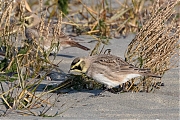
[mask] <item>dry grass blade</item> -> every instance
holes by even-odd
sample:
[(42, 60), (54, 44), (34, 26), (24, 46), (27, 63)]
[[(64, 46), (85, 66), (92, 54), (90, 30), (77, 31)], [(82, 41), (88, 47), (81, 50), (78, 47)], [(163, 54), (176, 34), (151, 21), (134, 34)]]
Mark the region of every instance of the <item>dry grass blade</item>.
[[(49, 50), (45, 51), (39, 43), (40, 41), (48, 39), (49, 31), (53, 28), (53, 38), (51, 39), (56, 39), (61, 31), (61, 21), (62, 17), (60, 14), (56, 14), (56, 22), (52, 28), (51, 23), (52, 22), (51, 18), (47, 19), (47, 15), (49, 15), (48, 11), (41, 11), (40, 13), (36, 13), (42, 18), (37, 19), (39, 17), (34, 17), (35, 19), (34, 21), (27, 21), (31, 20), (32, 16), (35, 16), (26, 0), (24, 0), (15, 2), (11, 1), (2, 1), (0, 15), (0, 47), (5, 48), (4, 51), (5, 53), (4, 60), (0, 61), (1, 71), (3, 73), (3, 76), (0, 76), (1, 89), (2, 89), (0, 96), (2, 98), (3, 102), (6, 107), (8, 111), (4, 115), (8, 114), (14, 110), (29, 110), (34, 108), (41, 107), (44, 105), (54, 106), (48, 100), (53, 96), (47, 97), (44, 96), (48, 94), (54, 90), (48, 92), (44, 90), (41, 94), (37, 93), (37, 88), (45, 78), (57, 65), (54, 65), (48, 58), (50, 53), (55, 46), (51, 45)], [(38, 26), (39, 32), (40, 37), (38, 39), (32, 38), (31, 41), (23, 36), (25, 36), (25, 27)], [(45, 74), (39, 79), (37, 78), (44, 69)], [(43, 35), (44, 30), (46, 30), (48, 34)], [(48, 109), (42, 114), (45, 114)], [(42, 4), (41, 0), (39, 4)], [(43, 5), (41, 6), (43, 10)], [(54, 60), (56, 56), (52, 59)], [(28, 26), (28, 22), (30, 22)]]
[[(162, 75), (169, 69), (172, 67), (172, 62), (173, 64), (178, 61), (171, 61), (173, 60), (177, 60), (177, 49), (180, 31), (179, 29), (180, 29), (175, 20), (177, 16), (174, 11), (175, 6), (177, 5), (178, 1), (174, 2), (170, 2), (162, 4), (160, 7), (157, 6), (158, 2), (155, 2), (154, 9), (157, 11), (152, 11), (152, 15), (150, 19), (151, 20), (146, 21), (143, 26), (139, 33), (136, 36), (129, 45), (125, 55), (126, 60), (130, 63), (142, 68), (150, 68), (154, 73)], [(150, 78), (148, 78), (139, 83), (138, 87), (145, 86), (146, 91), (149, 91), (156, 82), (157, 84), (157, 80)], [(134, 91), (139, 91), (140, 89), (136, 90)]]

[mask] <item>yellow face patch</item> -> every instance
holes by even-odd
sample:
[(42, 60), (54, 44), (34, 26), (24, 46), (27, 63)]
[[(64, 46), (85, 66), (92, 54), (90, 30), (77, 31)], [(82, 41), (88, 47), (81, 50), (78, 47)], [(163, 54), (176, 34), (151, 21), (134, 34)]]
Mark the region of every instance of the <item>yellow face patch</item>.
[(86, 63), (85, 62), (82, 58), (76, 58), (76, 60), (75, 58), (71, 64), (70, 71), (81, 72), (79, 73), (84, 73), (88, 70), (87, 69), (85, 66)]

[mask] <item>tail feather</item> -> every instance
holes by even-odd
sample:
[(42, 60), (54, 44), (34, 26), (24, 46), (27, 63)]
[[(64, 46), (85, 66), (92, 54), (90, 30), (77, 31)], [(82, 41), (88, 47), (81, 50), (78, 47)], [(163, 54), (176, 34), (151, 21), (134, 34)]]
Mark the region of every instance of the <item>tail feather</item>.
[(70, 40), (72, 41), (65, 41), (68, 42), (71, 47), (78, 47), (79, 48), (87, 51), (90, 50), (90, 49), (82, 45), (77, 42)]
[(139, 71), (143, 76), (147, 76), (152, 77), (161, 78), (162, 76), (155, 74), (151, 73), (150, 69), (139, 69)]
[(76, 45), (72, 47), (78, 47), (79, 48), (87, 51), (90, 50), (90, 49), (76, 42)]
[(79, 48), (87, 51), (90, 50), (90, 49), (82, 45), (75, 41), (70, 37), (66, 35), (63, 31), (61, 31), (60, 38), (65, 40), (61, 41), (62, 44), (64, 41), (65, 45), (67, 43), (72, 47), (78, 47)]
[(163, 77), (152, 73), (148, 73), (150, 74), (146, 74), (146, 76), (158, 78), (159, 78)]

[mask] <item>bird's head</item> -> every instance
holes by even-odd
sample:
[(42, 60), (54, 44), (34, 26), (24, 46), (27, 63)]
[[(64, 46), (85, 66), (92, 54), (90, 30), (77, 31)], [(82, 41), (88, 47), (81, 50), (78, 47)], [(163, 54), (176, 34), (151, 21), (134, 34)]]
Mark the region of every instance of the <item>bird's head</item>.
[(73, 72), (86, 73), (90, 65), (90, 62), (89, 64), (88, 59), (84, 58), (78, 58), (80, 57), (76, 58), (72, 61), (69, 72)]

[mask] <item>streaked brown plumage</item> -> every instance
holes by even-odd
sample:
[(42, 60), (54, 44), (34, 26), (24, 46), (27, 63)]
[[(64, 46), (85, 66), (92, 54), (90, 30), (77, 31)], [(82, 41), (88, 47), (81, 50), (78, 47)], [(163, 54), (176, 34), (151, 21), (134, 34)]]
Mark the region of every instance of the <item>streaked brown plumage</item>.
[[(60, 50), (62, 50), (69, 47), (76, 47), (87, 51), (90, 50), (90, 49), (82, 45), (75, 41), (71, 38), (69, 36), (65, 35), (65, 33), (61, 31), (60, 33), (62, 34), (58, 35), (55, 37), (51, 36), (53, 35), (52, 33), (48, 33), (50, 35), (48, 35), (46, 39), (46, 37), (47, 33), (45, 32), (44, 33), (41, 37), (39, 30), (34, 27), (35, 28), (27, 28), (26, 26), (25, 31), (25, 33), (26, 37), (30, 40), (36, 40), (38, 43), (38, 39), (42, 47), (46, 50), (50, 49), (51, 45), (52, 44), (54, 43), (59, 44), (60, 48)], [(43, 39), (42, 40), (38, 38), (43, 37)]]
[(92, 78), (98, 82), (103, 84), (107, 85), (107, 88), (111, 88), (119, 86), (119, 85), (124, 83), (133, 78), (141, 76), (145, 76), (161, 78), (161, 76), (156, 75), (152, 73), (151, 72), (149, 69), (141, 69), (134, 66), (126, 62), (119, 57), (113, 55), (101, 54), (102, 55), (97, 55), (93, 56), (78, 58), (74, 59), (71, 65), (70, 70), (72, 73), (73, 71), (78, 72), (84, 73), (88, 76)]
[[(43, 27), (46, 29), (39, 29), (39, 24), (41, 21), (39, 17), (37, 15), (33, 14), (29, 17), (27, 17), (27, 21), (29, 19), (30, 22), (29, 25), (26, 25), (25, 30), (25, 35), (27, 39), (31, 41), (32, 40), (36, 40), (36, 42), (40, 44), (42, 48), (43, 47), (46, 50), (50, 49), (51, 45), (55, 43), (56, 44), (58, 44), (60, 48), (59, 50), (62, 50), (69, 47), (76, 47), (86, 51), (90, 50), (90, 49), (82, 45), (77, 42), (60, 30), (59, 31), (55, 31), (54, 28), (58, 26), (54, 25), (55, 24), (50, 24), (50, 26), (46, 27), (48, 26)], [(54, 48), (53, 51), (55, 51)]]

